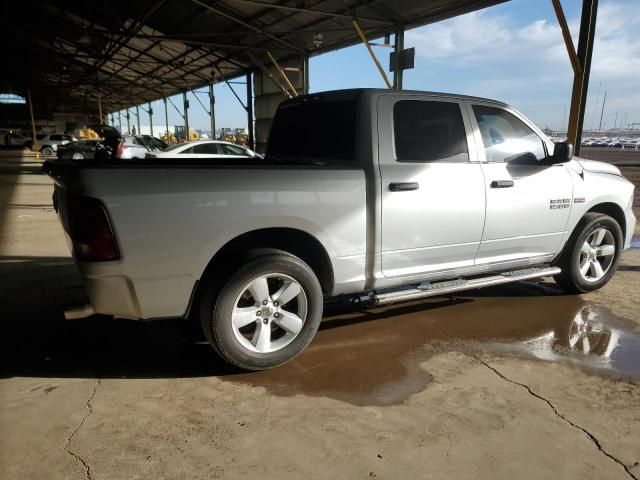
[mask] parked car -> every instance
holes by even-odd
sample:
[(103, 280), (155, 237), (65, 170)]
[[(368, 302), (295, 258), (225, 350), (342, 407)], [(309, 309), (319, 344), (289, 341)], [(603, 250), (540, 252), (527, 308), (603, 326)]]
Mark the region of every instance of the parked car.
[(101, 140), (88, 139), (90, 140), (82, 140), (58, 146), (57, 157), (60, 159), (86, 160), (106, 159), (110, 158), (112, 152), (104, 144)]
[(59, 145), (64, 145), (77, 140), (76, 138), (66, 134), (46, 134), (41, 138), (37, 140), (38, 147), (43, 156), (51, 156), (56, 154)]
[(262, 156), (245, 147), (234, 144), (230, 142), (202, 140), (203, 141), (197, 141), (174, 145), (159, 152), (147, 153), (146, 158), (175, 158), (185, 156), (192, 158), (221, 158), (225, 157), (262, 158)]
[(0, 146), (9, 147), (24, 147), (27, 143), (30, 140), (18, 130), (12, 129), (0, 129)]
[(102, 143), (107, 149), (111, 158), (123, 160), (136, 159), (144, 159), (146, 154), (150, 152), (160, 151), (168, 146), (164, 141), (149, 135), (121, 135), (119, 131), (113, 127), (106, 125), (95, 125), (90, 127), (99, 134), (103, 138)]
[(357, 89), (300, 96), (281, 103), (272, 125), (265, 159), (231, 160), (227, 157), (208, 167), (192, 155), (102, 168), (86, 162), (45, 162), (44, 169), (55, 181), (54, 202), (92, 302), (80, 310), (134, 319), (198, 316), (208, 341), (224, 360), (243, 369), (260, 370), (286, 363), (306, 348), (320, 325), (324, 299), (338, 295), (360, 296), (364, 293), (375, 303), (381, 305), (552, 275), (567, 292), (586, 293), (603, 287), (615, 273), (622, 250), (629, 248), (636, 221), (632, 209), (634, 187), (614, 165), (574, 157), (571, 144), (554, 144), (532, 122), (508, 105), (489, 99), (424, 92)]

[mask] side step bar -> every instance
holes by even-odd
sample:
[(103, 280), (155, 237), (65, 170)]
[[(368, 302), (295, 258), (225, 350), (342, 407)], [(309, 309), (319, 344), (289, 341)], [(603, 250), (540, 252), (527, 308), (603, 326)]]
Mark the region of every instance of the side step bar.
[(420, 285), (419, 287), (410, 289), (374, 295), (373, 300), (374, 304), (379, 305), (384, 305), (397, 302), (402, 302), (461, 291), (480, 288), (549, 276), (558, 275), (561, 271), (560, 267), (549, 267), (530, 268), (522, 270), (511, 271), (496, 275), (471, 279), (461, 279)]

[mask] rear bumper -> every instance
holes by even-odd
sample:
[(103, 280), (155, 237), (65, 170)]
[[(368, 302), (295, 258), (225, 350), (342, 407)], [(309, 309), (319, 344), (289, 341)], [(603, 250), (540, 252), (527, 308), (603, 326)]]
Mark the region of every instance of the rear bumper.
[(159, 278), (135, 279), (122, 275), (113, 275), (99, 276), (86, 272), (91, 266), (81, 264), (80, 267), (89, 299), (95, 313), (136, 320), (143, 319), (183, 317), (188, 315), (191, 302), (196, 283), (192, 277), (184, 275)]

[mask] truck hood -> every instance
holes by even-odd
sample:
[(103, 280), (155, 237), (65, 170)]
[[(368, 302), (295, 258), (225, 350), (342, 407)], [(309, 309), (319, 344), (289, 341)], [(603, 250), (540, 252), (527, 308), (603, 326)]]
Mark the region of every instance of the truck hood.
[(604, 162), (597, 161), (580, 158), (576, 157), (575, 160), (579, 162), (583, 169), (590, 172), (599, 173), (604, 173), (617, 175), (621, 175), (620, 169), (614, 165)]

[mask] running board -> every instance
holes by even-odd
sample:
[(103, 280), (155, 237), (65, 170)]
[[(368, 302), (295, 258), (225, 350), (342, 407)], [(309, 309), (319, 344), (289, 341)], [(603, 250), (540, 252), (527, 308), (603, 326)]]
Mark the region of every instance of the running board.
[(377, 305), (384, 305), (397, 302), (402, 302), (461, 291), (486, 287), (556, 275), (560, 273), (561, 269), (557, 267), (541, 267), (505, 272), (499, 275), (470, 279), (460, 279), (420, 285), (416, 288), (373, 295), (373, 302)]

